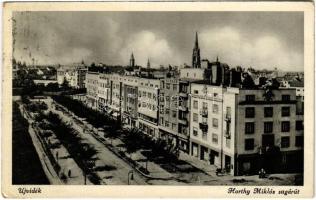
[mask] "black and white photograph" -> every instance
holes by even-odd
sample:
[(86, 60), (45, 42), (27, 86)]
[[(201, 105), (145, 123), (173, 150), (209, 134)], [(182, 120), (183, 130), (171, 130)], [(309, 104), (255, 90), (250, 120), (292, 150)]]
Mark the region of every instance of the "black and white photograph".
[[(10, 19), (12, 42), (10, 59), (12, 89), (12, 154), (11, 185), (68, 185), (165, 186), (305, 186), (304, 139), (306, 135), (304, 119), (305, 75), (304, 11), (116, 11), (13, 11)], [(226, 193), (242, 193), (241, 189), (232, 187)], [(284, 195), (298, 193), (293, 189), (289, 189)], [(37, 193), (33, 191), (21, 191), (27, 193)], [(268, 188), (265, 194), (271, 194)], [(307, 105), (307, 109), (314, 108)]]

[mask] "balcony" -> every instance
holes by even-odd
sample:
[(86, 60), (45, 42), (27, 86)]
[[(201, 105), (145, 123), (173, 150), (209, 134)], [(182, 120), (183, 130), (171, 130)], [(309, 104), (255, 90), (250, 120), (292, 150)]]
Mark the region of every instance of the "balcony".
[(188, 120), (184, 118), (180, 118), (178, 119), (179, 123), (180, 123), (185, 126), (188, 126)]
[(204, 108), (200, 111), (200, 115), (203, 117), (207, 118), (208, 116), (208, 112), (207, 108)]
[(179, 95), (179, 97), (186, 98), (188, 98), (188, 93), (184, 92), (180, 92)]
[(231, 115), (226, 114), (225, 117), (225, 121), (229, 123), (230, 121), (231, 123)]
[(208, 124), (205, 122), (201, 122), (203, 123), (199, 123), (199, 127), (202, 131), (203, 132), (207, 132), (208, 130)]
[(231, 139), (231, 135), (229, 131), (227, 130), (226, 129), (224, 137), (228, 138), (226, 139)]
[(179, 105), (178, 109), (184, 112), (188, 112), (188, 107), (187, 107), (183, 105)]

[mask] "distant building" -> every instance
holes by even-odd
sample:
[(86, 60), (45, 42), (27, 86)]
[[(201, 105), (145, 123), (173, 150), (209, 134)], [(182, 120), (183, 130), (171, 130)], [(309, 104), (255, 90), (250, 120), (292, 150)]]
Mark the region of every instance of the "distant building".
[(77, 89), (84, 88), (85, 88), (86, 77), (87, 69), (84, 65), (85, 64), (73, 64), (75, 65), (60, 66), (57, 70), (57, 81), (59, 85), (63, 84), (64, 80), (65, 80), (68, 82), (69, 86)]
[(196, 31), (196, 33), (195, 42), (193, 50), (192, 59), (192, 67), (195, 68), (201, 68), (200, 50), (198, 43), (198, 35)]

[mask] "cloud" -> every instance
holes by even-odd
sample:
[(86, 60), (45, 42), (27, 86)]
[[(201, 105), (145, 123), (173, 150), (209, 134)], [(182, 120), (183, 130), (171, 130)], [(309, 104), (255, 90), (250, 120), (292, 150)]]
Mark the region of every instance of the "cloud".
[(129, 60), (131, 53), (133, 52), (135, 59), (136, 65), (147, 66), (147, 60), (150, 59), (151, 67), (158, 67), (161, 65), (176, 64), (180, 64), (180, 56), (176, 52), (176, 50), (172, 48), (169, 44), (167, 40), (160, 38), (154, 33), (150, 31), (146, 31), (144, 30), (132, 35), (126, 42), (124, 47), (121, 49), (120, 53), (121, 59), (126, 61), (125, 64), (127, 64)]
[(257, 37), (250, 38), (237, 29), (230, 27), (221, 27), (223, 28), (211, 29), (207, 29), (202, 31), (199, 36), (200, 40), (201, 52), (203, 58), (207, 58), (213, 61), (218, 55), (220, 60), (220, 61), (228, 63), (232, 67), (239, 65), (245, 67), (252, 67), (261, 69), (265, 68), (268, 69), (272, 69), (276, 67), (283, 70), (292, 70), (296, 67), (302, 68), (303, 63), (302, 59), (302, 55), (294, 50), (290, 49), (284, 44), (283, 44), (281, 39), (272, 35), (261, 35)]
[[(38, 14), (26, 17), (21, 14), (17, 15), (18, 29), (16, 37), (16, 46), (15, 57), (28, 63), (32, 63), (32, 58), (35, 58), (39, 64), (71, 64), (83, 60), (87, 63), (96, 62), (102, 62), (107, 61), (111, 63), (115, 62), (115, 53), (121, 49), (122, 39), (118, 34), (121, 25), (110, 18), (103, 17), (102, 19), (96, 20), (93, 17), (87, 18), (84, 12), (77, 16), (73, 16), (69, 13), (63, 17), (55, 14), (43, 13), (43, 15)], [(52, 18), (56, 20), (51, 20)]]

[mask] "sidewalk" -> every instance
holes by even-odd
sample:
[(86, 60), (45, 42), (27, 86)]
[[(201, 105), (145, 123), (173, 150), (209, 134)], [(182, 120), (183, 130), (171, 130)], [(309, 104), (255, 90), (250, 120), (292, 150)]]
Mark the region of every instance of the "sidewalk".
[[(112, 139), (112, 142), (105, 140), (107, 138), (102, 137), (98, 134), (98, 130), (91, 125), (90, 124), (86, 127), (90, 127), (87, 131), (99, 140), (101, 140), (104, 144), (118, 155), (122, 152), (128, 157), (132, 157), (134, 161), (136, 161), (139, 165), (144, 167), (145, 169), (146, 167), (146, 157), (142, 155), (140, 151), (134, 152), (131, 156), (131, 154), (126, 153), (126, 149), (122, 146), (123, 142), (118, 138)], [(148, 160), (147, 164), (147, 168), (150, 173), (148, 176), (152, 179), (164, 179), (168, 180), (174, 177), (173, 176), (173, 175), (168, 172), (155, 163)], [(66, 117), (75, 119), (72, 123), (77, 123), (78, 127), (79, 125), (82, 130), (83, 123), (80, 123), (80, 119), (70, 111), (63, 106), (59, 104), (58, 105), (62, 107), (66, 110), (67, 114), (66, 115), (64, 114)], [(57, 104), (56, 101), (55, 104)]]
[[(102, 181), (109, 185), (127, 185), (129, 181), (128, 180), (128, 175), (130, 171), (133, 171), (133, 168), (120, 158), (114, 154), (107, 148), (106, 148), (104, 144), (99, 141), (91, 134), (87, 134), (87, 131), (83, 132), (83, 126), (73, 119), (73, 114), (70, 114), (70, 112), (65, 113), (62, 111), (56, 110), (55, 107), (56, 106), (48, 105), (48, 109), (62, 117), (63, 121), (67, 123), (71, 123), (73, 128), (79, 133), (80, 137), (88, 143), (93, 145), (98, 152), (96, 156), (98, 159), (96, 162), (97, 167), (101, 168), (104, 167), (110, 167), (114, 169), (110, 170), (102, 170), (96, 171), (97, 175), (101, 178)], [(147, 185), (146, 180), (137, 173), (134, 173), (134, 180), (130, 181), (130, 184), (137, 185)], [(62, 107), (64, 106), (57, 104)]]
[(207, 174), (213, 177), (217, 177), (216, 172), (217, 167), (215, 165), (211, 165), (202, 161), (197, 158), (192, 157), (187, 154), (183, 152), (180, 152), (180, 159), (187, 162), (193, 166), (201, 170)]
[[(48, 167), (48, 161), (50, 164), (49, 171), (54, 177), (54, 179), (59, 179), (59, 181), (54, 181), (53, 185), (54, 184), (58, 184), (79, 185), (83, 185), (84, 183), (84, 178), (83, 173), (79, 166), (76, 163), (73, 158), (70, 157), (70, 155), (67, 150), (63, 145), (59, 145), (59, 147), (55, 149), (49, 149), (45, 146), (42, 145), (46, 142), (42, 142), (38, 141), (39, 142), (34, 142), (34, 146), (43, 150), (40, 150), (44, 156), (46, 163), (44, 167)], [(31, 125), (34, 121), (33, 119), (29, 118), (31, 116), (27, 114), (27, 110), (24, 116), (24, 113), (23, 116), (28, 120), (29, 124), (29, 131), (32, 137), (33, 140), (35, 136), (37, 139), (45, 141), (43, 140), (37, 132)], [(47, 155), (45, 155), (45, 150), (44, 149), (51, 151), (50, 152), (53, 156), (55, 160), (61, 168), (61, 170), (58, 175), (49, 160)], [(58, 139), (57, 139), (55, 135), (53, 135), (48, 138), (52, 144), (55, 143), (60, 143)], [(67, 176), (64, 182), (61, 178), (61, 173), (63, 173)], [(68, 177), (68, 170), (71, 170), (71, 177)], [(86, 183), (89, 185), (93, 184), (87, 179)], [(58, 155), (59, 159), (57, 161), (55, 156), (58, 151)], [(22, 107), (22, 104), (20, 108), (22, 113), (23, 105)]]

